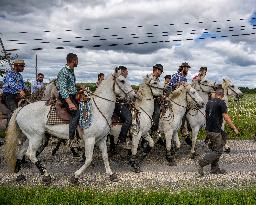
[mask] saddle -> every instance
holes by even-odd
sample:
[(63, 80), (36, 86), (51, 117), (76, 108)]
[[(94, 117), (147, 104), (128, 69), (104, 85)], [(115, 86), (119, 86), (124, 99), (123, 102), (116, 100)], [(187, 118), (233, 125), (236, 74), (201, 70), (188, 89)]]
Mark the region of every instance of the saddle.
[(65, 108), (62, 107), (62, 104), (60, 100), (55, 100), (55, 102), (51, 101), (51, 105), (50, 110), (47, 116), (47, 123), (48, 125), (65, 124), (69, 124), (70, 119), (70, 115)]

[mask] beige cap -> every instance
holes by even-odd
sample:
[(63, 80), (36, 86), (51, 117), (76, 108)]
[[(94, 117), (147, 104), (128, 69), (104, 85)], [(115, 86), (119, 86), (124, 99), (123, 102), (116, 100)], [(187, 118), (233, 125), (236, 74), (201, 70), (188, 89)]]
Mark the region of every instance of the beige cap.
[(16, 59), (13, 63), (13, 65), (24, 65), (25, 64), (24, 60), (18, 59)]

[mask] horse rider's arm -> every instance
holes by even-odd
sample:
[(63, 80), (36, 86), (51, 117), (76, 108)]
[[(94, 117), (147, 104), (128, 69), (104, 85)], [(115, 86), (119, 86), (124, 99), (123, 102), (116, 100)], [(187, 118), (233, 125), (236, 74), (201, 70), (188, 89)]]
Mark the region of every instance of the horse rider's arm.
[(239, 132), (238, 130), (232, 121), (230, 116), (226, 113), (224, 113), (222, 114), (224, 119), (227, 123), (234, 131), (237, 135)]

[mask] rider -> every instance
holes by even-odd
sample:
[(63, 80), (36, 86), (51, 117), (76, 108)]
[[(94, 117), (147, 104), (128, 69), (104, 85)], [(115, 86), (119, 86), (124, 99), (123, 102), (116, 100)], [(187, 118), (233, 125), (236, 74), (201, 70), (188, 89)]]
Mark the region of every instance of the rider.
[(77, 55), (73, 53), (69, 53), (66, 58), (67, 63), (59, 72), (57, 76), (57, 86), (59, 90), (59, 97), (62, 103), (63, 103), (63, 107), (65, 107), (71, 116), (69, 124), (69, 136), (70, 140), (74, 139), (75, 133), (76, 128), (78, 123), (80, 114), (79, 111), (78, 102), (76, 98), (77, 91), (76, 86), (76, 80), (75, 76), (74, 71), (78, 64), (78, 59)]
[(192, 79), (192, 83), (196, 81), (200, 81), (203, 80), (207, 73), (207, 67), (202, 67), (198, 70), (200, 71), (195, 75), (194, 75)]
[(167, 85), (167, 89), (169, 92), (174, 90), (183, 82), (187, 82), (187, 78), (186, 77), (188, 73), (189, 68), (191, 68), (187, 62), (185, 62), (180, 65), (178, 70), (177, 73), (173, 74), (168, 86)]
[(25, 65), (25, 64), (24, 60), (15, 60), (13, 64), (13, 69), (8, 71), (4, 77), (3, 82), (3, 98), (7, 108), (12, 112), (8, 114), (8, 121), (9, 121), (14, 110), (18, 108), (17, 98), (20, 97), (22, 98), (25, 97), (25, 87), (23, 78), (21, 74), (19, 73), (23, 72)]
[(169, 84), (171, 80), (171, 75), (166, 75), (164, 78), (164, 88), (166, 88)]
[(42, 73), (38, 73), (37, 76), (36, 82), (34, 83), (32, 87), (31, 92), (34, 93), (43, 88), (44, 86), (44, 81), (43, 83), (44, 78), (44, 74)]
[[(189, 64), (186, 61), (179, 66), (178, 72), (173, 75), (169, 84), (166, 89), (167, 91), (167, 93), (169, 93), (179, 87), (182, 83), (186, 83), (187, 82), (187, 78), (186, 77), (188, 73), (189, 68), (191, 68)], [(186, 124), (186, 113), (184, 117), (183, 117), (181, 129), (182, 134), (185, 138), (186, 143), (190, 145), (192, 145), (192, 142), (189, 135)]]
[[(154, 108), (153, 117), (152, 115), (153, 124), (151, 128), (151, 132), (157, 132), (158, 130), (160, 114), (160, 104), (159, 99), (158, 97), (154, 97)], [(159, 79), (159, 78), (163, 72), (163, 66), (160, 64), (155, 64), (153, 67), (152, 78), (160, 82)]]
[[(114, 112), (116, 115), (120, 117), (123, 122), (119, 136), (118, 143), (121, 147), (126, 148), (127, 148), (126, 140), (129, 129), (132, 123), (132, 115), (130, 110), (129, 109), (129, 105), (127, 101), (122, 99), (117, 99)], [(121, 75), (127, 78), (128, 74), (128, 70), (127, 67), (123, 66), (119, 66), (117, 70), (121, 70)]]
[(97, 80), (96, 84), (97, 89), (101, 83), (104, 79), (104, 73), (99, 73), (98, 76), (98, 82)]

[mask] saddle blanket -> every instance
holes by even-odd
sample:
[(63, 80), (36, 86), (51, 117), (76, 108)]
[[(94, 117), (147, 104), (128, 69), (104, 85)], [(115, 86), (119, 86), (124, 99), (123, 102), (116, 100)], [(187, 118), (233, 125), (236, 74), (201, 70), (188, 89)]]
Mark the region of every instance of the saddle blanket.
[[(81, 101), (79, 104), (79, 109), (80, 113), (79, 122), (80, 127), (85, 128), (83, 129), (89, 128), (92, 122), (92, 107), (90, 99), (89, 101)], [(67, 124), (69, 124), (69, 120), (65, 120), (59, 117), (57, 114), (55, 105), (50, 106), (50, 110), (47, 117), (47, 125)]]

